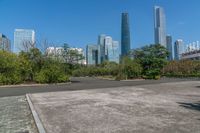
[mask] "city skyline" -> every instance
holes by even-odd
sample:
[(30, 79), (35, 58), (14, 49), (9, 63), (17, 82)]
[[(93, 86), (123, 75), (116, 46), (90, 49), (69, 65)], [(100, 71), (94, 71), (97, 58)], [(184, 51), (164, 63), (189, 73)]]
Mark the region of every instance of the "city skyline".
[[(68, 43), (74, 47), (84, 47), (89, 43), (95, 42), (96, 36), (102, 33), (112, 35), (116, 40), (120, 40), (120, 25), (121, 13), (125, 11), (129, 13), (130, 17), (131, 44), (131, 48), (137, 48), (154, 42), (153, 15), (153, 7), (156, 5), (163, 7), (165, 11), (167, 23), (167, 33), (170, 33), (173, 38), (173, 43), (177, 38), (182, 38), (186, 44), (199, 39), (198, 35), (200, 31), (198, 25), (200, 16), (198, 13), (198, 6), (200, 3), (198, 0), (191, 2), (183, 0), (181, 9), (177, 9), (178, 0), (176, 1), (171, 0), (167, 1), (161, 0), (153, 0), (133, 1), (128, 0), (126, 1), (118, 0), (120, 1), (108, 0), (104, 6), (105, 10), (101, 10), (97, 5), (100, 3), (96, 1), (91, 2), (91, 1), (84, 2), (76, 0), (74, 1), (62, 1), (57, 2), (52, 0), (51, 2), (44, 0), (39, 5), (37, 1), (28, 1), (22, 0), (20, 3), (16, 0), (0, 0), (0, 11), (4, 12), (0, 24), (1, 33), (5, 34), (11, 41), (13, 46), (13, 32), (15, 28), (34, 29), (37, 34), (37, 42), (46, 39), (52, 44), (56, 44), (60, 45), (65, 42)], [(35, 10), (36, 4), (37, 6), (37, 10)], [(142, 4), (144, 8), (140, 8)], [(73, 14), (69, 13), (73, 11)], [(112, 8), (108, 8), (112, 6)]]

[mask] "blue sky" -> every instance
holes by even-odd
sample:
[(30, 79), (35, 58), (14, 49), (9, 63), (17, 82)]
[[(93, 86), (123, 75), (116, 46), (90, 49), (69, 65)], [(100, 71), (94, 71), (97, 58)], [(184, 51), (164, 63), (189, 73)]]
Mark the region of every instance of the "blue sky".
[(130, 16), (131, 38), (131, 48), (137, 48), (154, 42), (153, 17), (153, 8), (155, 4), (163, 7), (165, 11), (167, 23), (167, 33), (172, 35), (174, 41), (179, 38), (183, 39), (186, 44), (195, 41), (200, 40), (200, 0), (0, 0), (0, 32), (8, 36), (11, 40), (13, 45), (13, 37), (14, 29), (17, 28), (34, 29), (36, 32), (36, 37), (38, 41), (47, 39), (49, 43), (59, 45), (63, 44), (65, 42), (74, 47), (80, 47), (84, 48), (88, 44), (93, 44), (97, 43), (97, 36), (103, 33), (112, 36), (114, 40), (120, 41), (121, 12), (128, 12)]

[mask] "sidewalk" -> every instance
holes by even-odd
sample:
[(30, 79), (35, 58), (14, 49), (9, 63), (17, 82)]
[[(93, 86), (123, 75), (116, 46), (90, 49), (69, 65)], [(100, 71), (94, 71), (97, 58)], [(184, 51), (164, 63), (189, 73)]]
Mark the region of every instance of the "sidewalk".
[(0, 98), (0, 133), (38, 133), (37, 129), (34, 122), (32, 115), (27, 102), (25, 96), (17, 96), (13, 97), (6, 97)]

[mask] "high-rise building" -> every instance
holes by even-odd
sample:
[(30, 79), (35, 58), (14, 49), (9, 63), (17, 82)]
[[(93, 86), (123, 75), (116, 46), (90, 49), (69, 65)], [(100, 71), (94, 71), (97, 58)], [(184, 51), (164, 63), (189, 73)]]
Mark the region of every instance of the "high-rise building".
[(105, 39), (104, 43), (105, 42), (104, 44), (105, 48), (105, 60), (109, 60), (109, 52), (112, 48), (112, 44), (113, 42), (112, 37), (108, 36), (106, 36)]
[(172, 41), (172, 36), (168, 35), (167, 34), (166, 39), (167, 49), (169, 53), (169, 54), (167, 58), (169, 61), (173, 60), (173, 54)]
[(119, 63), (120, 54), (119, 53), (119, 42), (117, 41), (112, 41), (112, 45), (109, 45), (108, 50), (108, 59), (109, 61)]
[(120, 54), (119, 47), (119, 42), (117, 41), (113, 41), (112, 37), (111, 36), (107, 36), (103, 34), (100, 34), (98, 38), (98, 44), (96, 45), (87, 45), (86, 52), (86, 57), (88, 66), (89, 65), (95, 65), (100, 64), (105, 61), (110, 61), (114, 62), (119, 63)]
[(87, 65), (97, 65), (99, 61), (98, 61), (100, 56), (98, 55), (100, 55), (99, 52), (100, 48), (99, 45), (87, 45), (86, 50), (86, 59)]
[(184, 50), (184, 47), (183, 40), (179, 39), (175, 41), (174, 48), (174, 59), (177, 60), (181, 60), (182, 58), (182, 54)]
[(4, 35), (0, 33), (0, 50), (9, 51), (11, 51), (11, 44), (9, 39)]
[(129, 21), (129, 17), (128, 13), (122, 13), (122, 17), (121, 30), (121, 57), (126, 56), (127, 56), (130, 50), (130, 28)]
[(166, 47), (166, 20), (164, 10), (162, 7), (156, 6), (154, 8), (154, 32), (155, 40), (155, 44), (160, 44)]
[(100, 45), (100, 53), (99, 51), (100, 55), (100, 59), (99, 62), (100, 60), (99, 64), (103, 62), (105, 59), (105, 39), (106, 35), (102, 34), (100, 36), (99, 34), (98, 41), (98, 45)]
[(13, 52), (15, 53), (19, 53), (21, 51), (27, 51), (29, 48), (34, 47), (35, 43), (35, 34), (34, 30), (22, 29), (15, 29), (14, 36), (14, 47)]

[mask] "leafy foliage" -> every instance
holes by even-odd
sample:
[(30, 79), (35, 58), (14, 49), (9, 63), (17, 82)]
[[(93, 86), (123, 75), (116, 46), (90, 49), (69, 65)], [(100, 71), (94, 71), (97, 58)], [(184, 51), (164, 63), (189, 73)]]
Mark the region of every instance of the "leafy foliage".
[(161, 75), (161, 71), (163, 67), (167, 64), (167, 60), (168, 52), (166, 48), (158, 44), (154, 44), (156, 45), (151, 45), (143, 47), (134, 51), (134, 55), (135, 59), (139, 61), (143, 68), (143, 74), (145, 78), (155, 79)]
[(58, 83), (65, 82), (69, 81), (69, 77), (64, 73), (64, 68), (63, 68), (61, 63), (59, 62), (57, 62), (51, 59), (47, 59), (49, 60), (46, 60), (41, 70), (37, 73), (36, 72), (35, 80), (36, 82), (41, 83)]
[(0, 84), (16, 84), (22, 81), (19, 70), (20, 66), (18, 61), (18, 57), (14, 54), (4, 51), (0, 51)]
[(56, 83), (65, 82), (69, 81), (69, 77), (67, 76), (69, 72), (70, 71), (68, 66), (56, 60), (47, 58), (47, 57), (42, 54), (39, 49), (35, 48), (33, 48), (26, 52), (22, 51), (17, 56), (16, 54), (4, 51), (0, 51), (0, 83), (1, 85), (8, 84), (16, 84), (21, 83), (27, 81), (29, 81), (41, 83)]

